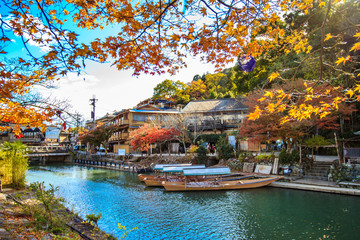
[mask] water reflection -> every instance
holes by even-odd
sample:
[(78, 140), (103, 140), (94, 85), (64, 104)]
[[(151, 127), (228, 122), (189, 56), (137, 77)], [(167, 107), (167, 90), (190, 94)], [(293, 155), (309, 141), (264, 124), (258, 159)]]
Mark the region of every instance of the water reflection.
[(35, 167), (28, 172), (27, 178), (30, 182), (39, 181), (44, 181), (60, 187), (62, 196), (66, 198), (69, 204), (83, 217), (90, 213), (102, 213), (102, 218), (99, 222), (101, 228), (120, 237), (122, 232), (117, 229), (117, 224), (121, 223), (128, 228), (139, 227), (136, 231), (131, 232), (127, 239), (296, 239), (323, 238), (327, 235), (329, 239), (358, 239), (360, 234), (355, 221), (360, 213), (359, 206), (359, 198), (354, 197), (272, 188), (264, 188), (234, 191), (182, 192), (166, 192), (160, 188), (148, 188), (138, 180), (136, 174), (76, 166), (44, 166), (40, 168)]

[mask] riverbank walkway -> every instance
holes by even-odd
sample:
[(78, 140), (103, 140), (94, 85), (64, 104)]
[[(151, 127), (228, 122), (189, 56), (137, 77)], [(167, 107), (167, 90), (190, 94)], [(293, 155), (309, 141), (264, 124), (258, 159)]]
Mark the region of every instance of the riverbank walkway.
[(269, 186), (274, 187), (292, 189), (301, 190), (312, 191), (329, 193), (340, 194), (358, 196), (360, 196), (360, 190), (358, 189), (344, 188), (338, 186), (335, 182), (319, 180), (314, 179), (300, 178), (300, 179), (289, 181), (291, 182), (286, 182), (278, 181), (270, 184)]
[[(286, 181), (278, 181), (270, 184), (269, 186), (274, 187), (293, 189), (300, 190), (312, 191), (329, 193), (349, 195), (360, 196), (360, 189), (357, 189), (340, 187), (340, 185), (335, 182), (331, 181), (327, 181), (308, 178), (297, 178), (285, 177), (284, 180)], [(335, 156), (316, 156), (316, 162), (332, 162), (338, 158)], [(354, 184), (357, 185), (359, 184)]]

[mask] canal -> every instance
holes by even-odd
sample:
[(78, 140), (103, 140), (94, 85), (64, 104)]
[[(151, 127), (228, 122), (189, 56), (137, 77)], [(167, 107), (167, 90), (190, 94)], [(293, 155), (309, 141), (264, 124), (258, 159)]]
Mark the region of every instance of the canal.
[(47, 184), (52, 184), (60, 187), (60, 195), (66, 199), (67, 207), (78, 213), (82, 218), (91, 213), (102, 213), (102, 217), (99, 223), (101, 229), (119, 238), (122, 236), (122, 230), (118, 229), (118, 223), (124, 225), (128, 230), (137, 227), (139, 228), (131, 232), (126, 239), (213, 239), (347, 239), (360, 239), (359, 217), (360, 213), (360, 198), (358, 197), (284, 189), (268, 187), (247, 190), (198, 192), (166, 192), (160, 188), (148, 188), (138, 180), (136, 174), (125, 172), (70, 165), (52, 165), (39, 167), (34, 166), (27, 172), (27, 178), (29, 182), (43, 181)]

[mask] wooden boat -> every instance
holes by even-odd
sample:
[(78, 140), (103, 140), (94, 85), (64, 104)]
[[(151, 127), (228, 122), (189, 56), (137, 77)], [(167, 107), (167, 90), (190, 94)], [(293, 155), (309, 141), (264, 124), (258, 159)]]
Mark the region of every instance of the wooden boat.
[[(165, 181), (161, 183), (167, 191), (193, 191), (216, 190), (231, 190), (252, 188), (256, 188), (265, 186), (269, 184), (282, 178), (283, 177), (275, 177), (254, 179), (250, 179), (230, 181), (222, 181), (221, 177), (223, 170), (216, 171), (214, 170), (209, 171), (209, 169), (191, 169), (187, 170), (184, 170), (185, 182), (173, 182)], [(207, 175), (219, 175), (220, 179), (215, 180), (199, 181), (194, 181), (188, 176), (205, 176)]]
[[(160, 172), (162, 171), (164, 167), (175, 167), (186, 166), (190, 166), (193, 164), (189, 163), (184, 163), (182, 164), (156, 164), (154, 167), (154, 171), (156, 172)], [(156, 175), (142, 174), (138, 174), (138, 177), (140, 181), (144, 181), (145, 178), (149, 179), (151, 178), (155, 178), (158, 176)]]
[[(147, 187), (163, 187), (162, 181), (171, 182), (185, 182), (185, 176), (182, 174), (184, 170), (195, 169), (205, 169), (205, 165), (191, 165), (193, 166), (173, 167), (164, 167), (163, 170), (164, 175), (153, 178), (148, 179), (146, 177), (144, 181)], [(253, 175), (249, 175), (245, 176), (238, 174), (227, 174), (220, 177), (216, 176), (193, 176), (191, 180), (196, 182), (213, 181), (226, 181), (227, 183), (232, 182), (238, 181), (244, 179), (254, 177)], [(222, 171), (222, 173), (230, 173), (230, 168), (220, 168)], [(213, 170), (219, 171), (219, 168), (207, 168)], [(176, 174), (174, 175), (167, 175), (170, 173)]]
[[(143, 178), (146, 185), (146, 186), (151, 187), (162, 187), (162, 182), (164, 181), (168, 181), (175, 182), (184, 181), (184, 176), (180, 175), (178, 173), (182, 173), (184, 169), (204, 169), (206, 165), (192, 165), (190, 166), (164, 166), (162, 170), (163, 175), (160, 175), (156, 176), (152, 175), (152, 177), (147, 177)], [(170, 174), (177, 174), (179, 175), (168, 175)]]

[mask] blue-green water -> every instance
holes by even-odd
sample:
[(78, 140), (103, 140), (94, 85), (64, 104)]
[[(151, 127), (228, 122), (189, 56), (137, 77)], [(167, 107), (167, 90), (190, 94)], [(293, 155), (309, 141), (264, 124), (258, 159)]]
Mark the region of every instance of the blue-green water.
[(69, 208), (80, 213), (83, 218), (90, 213), (103, 213), (99, 225), (102, 229), (120, 238), (123, 231), (118, 229), (118, 222), (128, 229), (139, 227), (128, 235), (127, 239), (218, 239), (360, 239), (360, 198), (356, 197), (267, 187), (256, 189), (232, 191), (188, 192), (166, 192), (160, 188), (148, 188), (138, 180), (136, 174), (116, 171), (68, 165), (34, 167), (28, 171), (27, 178), (29, 182), (41, 181), (61, 187), (60, 194), (67, 200)]

